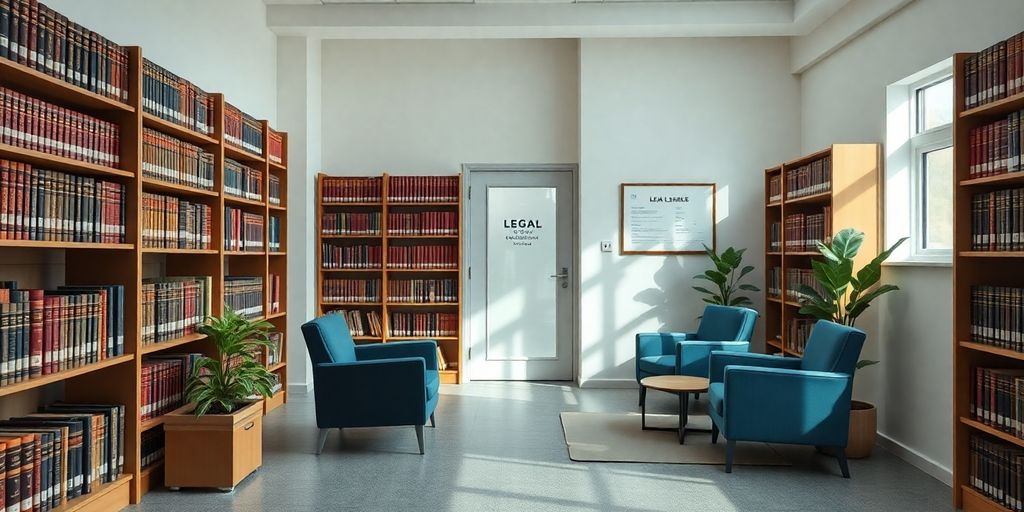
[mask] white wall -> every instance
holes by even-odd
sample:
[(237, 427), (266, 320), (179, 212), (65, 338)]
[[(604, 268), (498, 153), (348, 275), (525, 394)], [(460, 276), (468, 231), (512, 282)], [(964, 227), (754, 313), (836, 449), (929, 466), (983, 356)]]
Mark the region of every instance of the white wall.
[(47, 5), (92, 30), (100, 33), (119, 44), (130, 46), (141, 46), (145, 57), (195, 83), (206, 91), (224, 93), (228, 101), (258, 119), (268, 119), (276, 127), (276, 36), (266, 27), (266, 10), (262, 0), (46, 0)]
[[(1024, 28), (1024, 8), (1019, 0), (917, 0), (805, 72), (801, 78), (802, 152), (817, 150), (836, 142), (883, 142), (885, 138), (885, 87), (957, 52), (977, 51)], [(952, 362), (952, 285), (950, 268), (886, 267), (883, 279), (899, 286), (902, 290), (882, 298), (873, 308), (879, 313), (874, 324), (869, 322), (862, 326), (870, 333), (865, 355), (883, 361), (880, 365), (857, 374), (855, 396), (879, 405), (879, 432), (893, 441), (903, 455), (938, 477), (950, 481), (952, 434)]]
[[(717, 182), (718, 246), (748, 247), (746, 260), (757, 267), (750, 283), (764, 285), (763, 169), (796, 156), (799, 148), (799, 83), (789, 72), (789, 47), (784, 38), (700, 39), (609, 39), (583, 40), (580, 47), (581, 159), (580, 191), (582, 288), (581, 377), (582, 385), (635, 385), (633, 359), (635, 352), (634, 332), (643, 331), (693, 329), (702, 306), (691, 276), (706, 269), (707, 257), (622, 256), (599, 251), (600, 240), (610, 240), (618, 247), (618, 185), (623, 182)], [(763, 347), (763, 325), (754, 340)]]

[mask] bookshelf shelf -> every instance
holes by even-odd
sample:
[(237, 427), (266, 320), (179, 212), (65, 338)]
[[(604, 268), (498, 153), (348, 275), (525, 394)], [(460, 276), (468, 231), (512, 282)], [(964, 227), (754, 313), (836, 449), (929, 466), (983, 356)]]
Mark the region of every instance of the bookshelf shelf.
[(1019, 185), (1024, 184), (1024, 172), (1014, 172), (1005, 174), (962, 180), (959, 182), (960, 186), (969, 187), (996, 186), (1007, 185)]
[(448, 307), (459, 306), (459, 303), (446, 302), (424, 303), (395, 302), (388, 302), (388, 307)]
[(196, 145), (203, 146), (214, 146), (218, 144), (218, 140), (208, 135), (197, 132), (180, 125), (167, 121), (147, 112), (143, 112), (143, 126), (149, 128), (159, 131), (163, 133)]
[(456, 239), (460, 238), (459, 235), (392, 235), (388, 234), (386, 238), (393, 239)]
[(164, 424), (166, 422), (168, 415), (183, 412), (191, 407), (187, 405), (178, 408), (167, 413), (145, 420), (141, 422), (140, 431), (143, 432), (150, 430)]
[[(791, 270), (810, 270), (812, 259), (821, 255), (816, 251), (808, 251), (802, 243), (799, 248), (789, 249), (785, 245), (792, 229), (786, 219), (803, 216), (819, 215), (818, 233), (833, 234), (841, 228), (853, 227), (865, 233), (865, 240), (855, 262), (856, 267), (862, 266), (877, 255), (881, 241), (881, 218), (879, 214), (881, 203), (881, 147), (877, 144), (835, 144), (829, 147), (764, 170), (765, 225), (764, 229), (766, 306), (763, 317), (766, 325), (766, 351), (800, 357), (803, 353), (791, 347), (801, 347), (801, 340), (793, 339), (805, 331), (809, 317), (799, 313), (801, 304), (789, 294), (796, 283), (790, 280)], [(772, 196), (789, 194), (791, 184), (802, 183), (806, 186), (810, 173), (824, 174), (826, 162), (830, 162), (831, 183), (821, 180), (816, 183), (828, 191), (785, 200), (780, 203), (769, 201)], [(798, 240), (820, 236), (809, 233), (809, 221), (797, 223), (804, 230)], [(775, 296), (766, 296), (770, 288)], [(778, 276), (773, 284), (772, 275)]]
[(458, 202), (402, 202), (388, 201), (388, 207), (421, 207), (425, 206), (434, 207), (456, 207), (461, 204)]
[(33, 248), (48, 249), (83, 249), (122, 250), (132, 250), (135, 248), (134, 244), (108, 243), (74, 242), (40, 241), (34, 240), (0, 240), (0, 248), (5, 247), (13, 247)]
[(320, 204), (323, 207), (378, 207), (384, 206), (382, 202), (324, 202)]
[(960, 422), (965, 425), (971, 428), (985, 433), (989, 435), (1024, 448), (1024, 439), (1015, 436), (1011, 434), (992, 427), (983, 423), (971, 419), (966, 417), (960, 417)]
[(286, 363), (285, 362), (281, 362), (275, 364), (268, 367), (268, 371), (275, 372), (282, 369), (286, 367)]
[(967, 341), (960, 341), (959, 346), (966, 349), (997, 355), (1006, 358), (1024, 361), (1024, 353), (1012, 350), (996, 347), (989, 345)]
[(33, 95), (70, 108), (75, 108), (88, 110), (90, 114), (100, 113), (104, 111), (119, 113), (135, 113), (135, 108), (131, 105), (102, 96), (35, 70), (5, 59), (0, 59), (0, 84), (22, 91), (30, 91)]
[(148, 247), (142, 248), (141, 252), (148, 254), (183, 254), (206, 255), (215, 255), (219, 253), (219, 251), (215, 249), (189, 249), (167, 248), (155, 248)]
[(157, 179), (143, 176), (141, 179), (144, 191), (150, 191), (173, 195), (179, 197), (201, 197), (218, 198), (219, 194), (214, 191), (197, 188), (186, 185), (168, 183)]
[(330, 240), (358, 239), (368, 239), (377, 240), (381, 239), (381, 234), (344, 234), (342, 235), (321, 235), (321, 239)]
[(225, 194), (224, 199), (225, 203), (235, 206), (251, 206), (259, 208), (265, 206), (263, 202), (241, 197), (234, 196)]
[(267, 255), (272, 257), (277, 256), (286, 256), (287, 254), (286, 252), (280, 251), (273, 251), (266, 253), (269, 254)]
[(73, 499), (62, 505), (51, 510), (55, 512), (102, 512), (119, 509), (129, 498), (129, 485), (133, 479), (133, 474), (122, 474), (119, 478), (112, 482), (100, 485), (89, 494)]
[(272, 320), (285, 317), (288, 314), (285, 312), (279, 312), (275, 313), (272, 313), (264, 317), (264, 320)]
[(244, 163), (261, 165), (265, 165), (267, 162), (265, 158), (259, 155), (254, 154), (236, 147), (224, 141), (223, 146), (225, 157)]
[(427, 268), (414, 269), (412, 268), (388, 268), (387, 270), (388, 272), (405, 273), (430, 272), (441, 273), (445, 273), (460, 272), (460, 269), (449, 269)]
[(408, 341), (423, 340), (446, 341), (459, 341), (459, 337), (453, 336), (389, 336), (387, 341)]
[(34, 389), (54, 383), (63, 381), (93, 372), (98, 371), (133, 360), (134, 354), (125, 354), (80, 367), (46, 375), (36, 378), (0, 387), (0, 397), (12, 395), (23, 392), (27, 390)]
[(284, 206), (276, 205), (272, 204), (268, 204), (268, 206), (269, 210), (279, 212), (284, 212), (288, 209)]
[(321, 268), (320, 271), (326, 273), (346, 273), (350, 272), (363, 273), (377, 273), (383, 270), (380, 268), (374, 268), (356, 269), (352, 268), (346, 269), (327, 269)]
[(1024, 257), (1024, 251), (961, 251), (957, 254), (963, 258), (1019, 258)]
[(271, 170), (282, 172), (285, 172), (288, 168), (283, 164), (278, 163), (270, 160), (268, 160), (268, 164)]
[(985, 118), (1004, 115), (1016, 111), (1024, 109), (1024, 93), (1019, 93), (1012, 96), (998, 100), (967, 110), (962, 111), (956, 116), (960, 119), (972, 119)]
[(134, 178), (134, 173), (120, 169), (99, 165), (33, 150), (0, 143), (0, 159), (9, 159), (48, 169), (89, 175), (104, 178)]
[(382, 306), (382, 302), (343, 302), (325, 301), (321, 301), (320, 304), (324, 306), (330, 306), (335, 307), (339, 306), (346, 307), (378, 307)]
[(352, 336), (353, 340), (358, 341), (381, 341), (383, 337), (377, 336)]
[(263, 251), (223, 251), (223, 255), (228, 256), (265, 256), (267, 252)]
[(959, 490), (963, 493), (963, 510), (975, 512), (1011, 512), (1010, 509), (1003, 507), (967, 485), (962, 485)]
[(177, 347), (200, 340), (206, 339), (206, 335), (198, 333), (194, 333), (176, 339), (157, 342), (141, 346), (140, 353), (144, 355)]

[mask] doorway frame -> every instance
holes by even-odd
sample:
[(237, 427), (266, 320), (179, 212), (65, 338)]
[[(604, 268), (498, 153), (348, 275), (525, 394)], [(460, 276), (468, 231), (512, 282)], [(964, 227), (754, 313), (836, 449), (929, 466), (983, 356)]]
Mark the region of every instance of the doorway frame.
[[(570, 281), (572, 300), (571, 352), (572, 362), (571, 382), (579, 386), (581, 365), (580, 316), (581, 287), (580, 262), (580, 229), (579, 163), (541, 164), (495, 164), (465, 163), (461, 166), (463, 177), (463, 188), (462, 192), (467, 204), (462, 213), (461, 226), (463, 233), (471, 233), (470, 229), (469, 202), (471, 198), (472, 173), (506, 172), (569, 172), (571, 177), (573, 200), (574, 205), (571, 222), (572, 230), (571, 240), (573, 269)], [(464, 293), (463, 300), (467, 307), (463, 307), (461, 320), (463, 336), (462, 360), (466, 370), (463, 374), (463, 382), (471, 382), (473, 378), (470, 361), (473, 334), (470, 320), (472, 300), (471, 287), (465, 284), (470, 280), (471, 264), (464, 262), (460, 277), (462, 281), (460, 285)], [(473, 243), (469, 235), (463, 237), (462, 246), (463, 255), (471, 259)], [(478, 274), (478, 279), (483, 277)]]

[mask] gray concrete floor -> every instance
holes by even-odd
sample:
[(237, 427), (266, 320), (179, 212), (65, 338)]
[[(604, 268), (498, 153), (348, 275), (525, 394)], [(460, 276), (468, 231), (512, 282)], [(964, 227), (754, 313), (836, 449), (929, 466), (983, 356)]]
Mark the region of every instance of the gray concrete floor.
[[(443, 386), (435, 429), (425, 429), (426, 456), (418, 455), (413, 428), (357, 429), (331, 432), (323, 455), (315, 456), (315, 427), (312, 397), (296, 397), (265, 419), (263, 467), (228, 494), (212, 491), (152, 492), (131, 510), (140, 512), (229, 510), (246, 511), (271, 510), (436, 511), (612, 511), (617, 512), (752, 511), (935, 511), (952, 509), (950, 488), (878, 447), (870, 459), (851, 461), (852, 480), (841, 479), (835, 460), (805, 447), (786, 448), (785, 455), (795, 463), (790, 467), (736, 467), (733, 474), (725, 474), (722, 466), (572, 462), (568, 457), (558, 414), (563, 411), (613, 412), (638, 410), (635, 390), (584, 389), (558, 384), (478, 382), (457, 386)], [(675, 413), (675, 397), (653, 392), (649, 394), (649, 412)]]

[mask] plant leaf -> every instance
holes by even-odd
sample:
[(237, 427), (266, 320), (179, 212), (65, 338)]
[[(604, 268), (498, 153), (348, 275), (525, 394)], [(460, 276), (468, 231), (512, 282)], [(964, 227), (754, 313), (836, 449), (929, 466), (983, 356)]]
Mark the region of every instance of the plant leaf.
[(741, 279), (742, 278), (754, 270), (756, 268), (753, 266), (747, 266), (742, 269), (741, 270), (739, 275), (737, 279)]
[(864, 241), (864, 233), (852, 228), (845, 228), (839, 232), (832, 238), (831, 249), (834, 255), (842, 259), (853, 259), (857, 254)]
[(755, 292), (759, 292), (760, 290), (759, 288), (753, 285), (749, 284), (742, 284), (737, 287), (741, 290)]
[(863, 359), (865, 360), (861, 360), (856, 363), (856, 369), (859, 370), (866, 367), (874, 365), (879, 363), (880, 361), (871, 360)]
[(707, 289), (699, 286), (694, 286), (693, 289), (706, 294), (713, 295), (714, 293)]

